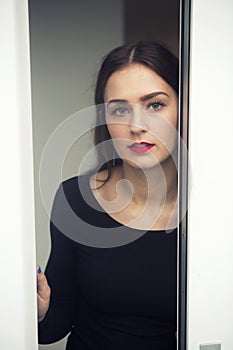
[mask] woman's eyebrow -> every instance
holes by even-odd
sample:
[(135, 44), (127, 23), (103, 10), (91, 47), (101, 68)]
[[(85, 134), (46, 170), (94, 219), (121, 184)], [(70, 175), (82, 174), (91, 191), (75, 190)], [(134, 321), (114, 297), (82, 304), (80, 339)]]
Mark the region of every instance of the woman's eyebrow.
[(145, 101), (152, 98), (157, 96), (158, 95), (162, 94), (168, 97), (170, 96), (165, 92), (161, 91), (157, 91), (159, 92), (153, 92), (149, 94), (143, 95), (145, 96), (140, 97), (140, 100), (144, 102)]
[[(163, 91), (159, 91), (157, 92), (153, 92), (149, 94), (143, 95), (145, 96), (140, 97), (140, 101), (144, 102), (145, 101), (157, 96), (158, 95), (162, 94), (168, 97), (170, 96), (165, 92)], [(113, 99), (109, 101), (108, 101), (107, 105), (111, 104), (112, 103), (127, 103), (129, 102), (125, 99)]]
[(107, 105), (111, 104), (112, 103), (127, 103), (128, 101), (124, 99), (113, 99), (109, 101), (108, 101)]

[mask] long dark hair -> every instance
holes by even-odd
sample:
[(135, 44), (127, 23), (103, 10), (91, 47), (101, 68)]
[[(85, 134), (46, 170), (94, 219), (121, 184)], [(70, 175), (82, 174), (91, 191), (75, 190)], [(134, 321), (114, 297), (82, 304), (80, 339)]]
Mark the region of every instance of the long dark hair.
[(109, 78), (114, 72), (134, 63), (138, 63), (150, 68), (168, 83), (178, 95), (178, 69), (179, 69), (177, 57), (170, 52), (166, 47), (156, 42), (149, 42), (141, 41), (136, 43), (129, 43), (116, 48), (109, 52), (105, 57), (100, 68), (97, 78), (95, 92), (95, 101), (97, 112), (97, 125), (94, 131), (94, 144), (99, 145), (97, 151), (99, 164), (101, 165), (99, 170), (108, 169), (108, 174), (105, 181), (109, 179), (113, 165), (118, 165), (123, 162), (120, 158), (112, 162), (113, 146), (106, 148), (106, 143), (103, 142), (111, 139), (105, 120), (104, 95), (106, 85)]

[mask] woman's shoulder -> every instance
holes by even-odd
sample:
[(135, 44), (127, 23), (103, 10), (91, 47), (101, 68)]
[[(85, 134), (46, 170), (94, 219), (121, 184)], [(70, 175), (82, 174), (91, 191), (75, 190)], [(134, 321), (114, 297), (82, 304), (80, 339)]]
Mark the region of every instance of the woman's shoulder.
[(66, 179), (61, 182), (60, 187), (62, 187), (65, 193), (72, 192), (76, 190), (79, 190), (81, 185), (85, 185), (84, 184), (89, 187), (90, 179), (93, 175), (93, 173), (87, 173), (85, 174), (77, 175)]
[(53, 207), (63, 207), (65, 203), (69, 205), (73, 210), (83, 206), (86, 202), (85, 198), (90, 196), (90, 187), (89, 182), (90, 176), (93, 174), (83, 174), (81, 175), (77, 175), (66, 179), (60, 182), (60, 185), (59, 185), (55, 195), (54, 200)]
[[(87, 223), (93, 226), (98, 227), (112, 227), (113, 224), (111, 219), (106, 215), (106, 211), (100, 205), (95, 196), (95, 190), (91, 186), (95, 184), (91, 178), (94, 180), (96, 173), (90, 173), (71, 177), (63, 181), (62, 181), (55, 199), (54, 202), (53, 216), (57, 217), (62, 220), (62, 224), (66, 221), (69, 227), (74, 221), (78, 221), (74, 219), (74, 215), (77, 216), (80, 227), (82, 227), (83, 223)], [(99, 180), (104, 180), (104, 173), (100, 173), (97, 175)], [(101, 182), (97, 181), (96, 183), (101, 184)]]
[(56, 193), (53, 204), (53, 215), (60, 216), (68, 215), (67, 213), (73, 212), (77, 215), (81, 216), (85, 216), (88, 212), (89, 215), (92, 208), (93, 197), (91, 192), (89, 180), (92, 175), (91, 173), (87, 173), (89, 174), (84, 174), (71, 177), (66, 179), (61, 182), (59, 187)]
[(58, 192), (62, 192), (68, 200), (72, 201), (77, 201), (78, 198), (80, 204), (80, 201), (84, 200), (88, 202), (93, 201), (93, 197), (96, 197), (97, 192), (105, 197), (104, 194), (105, 192), (109, 192), (109, 186), (111, 183), (110, 179), (108, 175), (108, 171), (106, 170), (97, 171), (93, 170), (94, 171), (83, 174), (74, 176), (69, 178), (62, 181), (59, 187)]

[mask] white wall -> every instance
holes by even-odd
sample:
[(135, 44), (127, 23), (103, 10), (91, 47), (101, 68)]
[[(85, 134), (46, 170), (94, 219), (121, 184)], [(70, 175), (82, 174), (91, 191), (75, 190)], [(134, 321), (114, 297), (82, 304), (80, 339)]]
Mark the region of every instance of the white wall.
[(1, 98), (0, 105), (1, 124), (0, 135), (1, 163), (0, 179), (1, 183), (0, 218), (1, 235), (0, 252), (1, 287), (0, 310), (0, 349), (9, 350), (15, 349), (20, 350), (33, 350), (37, 349), (36, 340), (37, 329), (36, 314), (35, 251), (33, 176), (32, 141), (32, 132), (30, 103), (29, 48), (28, 25), (28, 12), (26, 0), (0, 0), (0, 40), (1, 44), (0, 67), (0, 94)]
[(205, 343), (220, 342), (223, 350), (233, 350), (233, 345), (233, 219), (233, 173), (232, 158), (233, 148), (232, 138), (233, 128), (232, 89), (233, 75), (233, 48), (232, 44), (233, 30), (233, 0), (192, 0), (191, 52), (190, 139), (190, 156), (192, 168), (192, 193), (189, 211), (189, 250), (188, 287), (188, 350), (199, 350), (199, 344)]

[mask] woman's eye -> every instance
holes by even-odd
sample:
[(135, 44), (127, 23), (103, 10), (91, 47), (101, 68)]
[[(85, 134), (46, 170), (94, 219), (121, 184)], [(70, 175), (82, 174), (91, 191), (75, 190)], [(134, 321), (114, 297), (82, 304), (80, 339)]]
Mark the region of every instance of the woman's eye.
[(154, 110), (158, 110), (162, 108), (162, 107), (166, 105), (162, 102), (154, 102), (152, 103), (147, 107), (150, 109)]
[(118, 108), (117, 108), (110, 114), (114, 115), (121, 116), (125, 115), (129, 113), (128, 109), (124, 107), (120, 107)]

